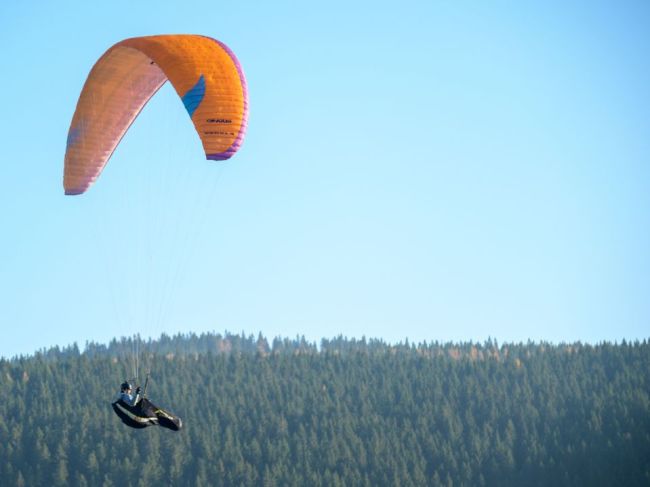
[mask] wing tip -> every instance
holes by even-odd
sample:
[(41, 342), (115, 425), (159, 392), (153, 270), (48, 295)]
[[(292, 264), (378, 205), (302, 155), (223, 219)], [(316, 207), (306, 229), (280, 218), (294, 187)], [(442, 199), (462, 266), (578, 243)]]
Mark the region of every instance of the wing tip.
[(220, 161), (224, 161), (229, 159), (234, 155), (234, 151), (224, 151), (226, 152), (210, 154), (206, 154), (206, 159), (209, 160)]

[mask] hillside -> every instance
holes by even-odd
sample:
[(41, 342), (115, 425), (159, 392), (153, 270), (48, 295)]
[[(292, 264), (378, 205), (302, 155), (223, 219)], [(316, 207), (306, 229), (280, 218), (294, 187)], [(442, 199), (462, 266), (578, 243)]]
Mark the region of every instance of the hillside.
[(141, 345), (141, 366), (152, 369), (148, 397), (184, 418), (184, 429), (177, 433), (156, 427), (136, 431), (123, 426), (110, 408), (110, 401), (129, 372), (134, 344), (129, 340), (114, 341), (107, 346), (88, 344), (82, 354), (76, 346), (0, 361), (0, 476), (2, 485), (77, 485), (81, 486), (140, 485), (474, 485), (650, 485), (650, 345), (647, 341), (617, 344), (552, 344), (440, 343), (390, 345), (379, 341), (338, 338), (316, 345), (303, 339), (267, 341), (264, 337), (210, 334), (167, 337)]

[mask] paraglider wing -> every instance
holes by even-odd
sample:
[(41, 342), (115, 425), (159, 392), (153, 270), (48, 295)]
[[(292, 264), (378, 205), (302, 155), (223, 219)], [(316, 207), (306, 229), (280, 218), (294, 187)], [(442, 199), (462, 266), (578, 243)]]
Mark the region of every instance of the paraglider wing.
[(112, 46), (94, 65), (82, 90), (68, 133), (64, 173), (65, 194), (74, 195), (84, 193), (100, 174), (123, 136), (147, 102), (168, 79), (182, 101), (202, 142), (207, 160), (227, 160), (241, 147), (247, 126), (248, 108), (247, 86), (241, 66), (232, 51), (222, 43), (211, 38), (197, 35), (158, 35), (126, 39)]

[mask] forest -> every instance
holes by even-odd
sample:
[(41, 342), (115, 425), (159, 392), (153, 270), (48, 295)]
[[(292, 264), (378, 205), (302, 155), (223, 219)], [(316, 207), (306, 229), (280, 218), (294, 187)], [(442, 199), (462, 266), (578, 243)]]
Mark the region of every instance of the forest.
[[(148, 486), (153, 485), (188, 486), (248, 485), (261, 486), (467, 486), (650, 485), (650, 344), (646, 341), (592, 344), (502, 343), (490, 339), (482, 343), (386, 343), (380, 340), (338, 337), (313, 343), (301, 337), (268, 340), (261, 335), (207, 333), (159, 337), (156, 341), (125, 337), (105, 345), (93, 343), (43, 350), (31, 355), (0, 359), (0, 485)], [(121, 382), (132, 377), (137, 351), (140, 384), (149, 370), (148, 398), (183, 418), (183, 430), (175, 432), (155, 426), (137, 431), (122, 424), (110, 407)]]

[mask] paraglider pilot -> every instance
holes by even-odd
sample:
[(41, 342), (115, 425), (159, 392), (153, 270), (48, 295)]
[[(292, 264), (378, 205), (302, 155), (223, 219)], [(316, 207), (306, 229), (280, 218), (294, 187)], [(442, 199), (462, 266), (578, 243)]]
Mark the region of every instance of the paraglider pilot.
[(122, 399), (121, 400), (130, 406), (135, 407), (141, 399), (141, 388), (137, 386), (135, 396), (132, 395), (132, 385), (128, 382), (123, 382), (121, 386), (119, 395), (118, 400)]
[(135, 395), (131, 395), (132, 387), (128, 381), (121, 384), (120, 392), (111, 404), (114, 411), (125, 425), (138, 429), (154, 425), (158, 425), (174, 431), (179, 431), (182, 427), (182, 422), (181, 418), (172, 414), (153, 404), (145, 397), (146, 383), (144, 387), (145, 391), (141, 391), (140, 387), (136, 388)]

